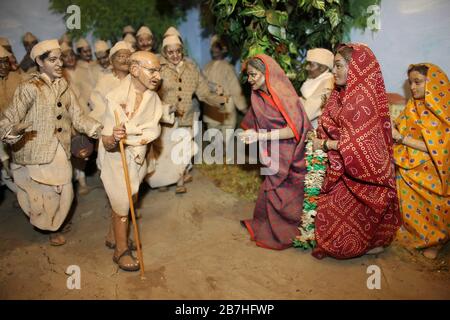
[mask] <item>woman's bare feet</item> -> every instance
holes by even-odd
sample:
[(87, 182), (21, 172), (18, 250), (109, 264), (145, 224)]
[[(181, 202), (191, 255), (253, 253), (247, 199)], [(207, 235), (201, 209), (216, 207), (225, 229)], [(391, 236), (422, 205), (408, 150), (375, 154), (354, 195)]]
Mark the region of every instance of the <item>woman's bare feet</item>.
[(51, 233), (49, 236), (50, 244), (53, 246), (61, 246), (65, 244), (66, 242), (65, 238), (61, 233), (57, 232), (55, 233)]
[(371, 255), (373, 255), (381, 253), (385, 250), (384, 249), (383, 247), (376, 247), (372, 249), (367, 252), (366, 253), (366, 254)]
[(433, 260), (437, 258), (438, 255), (441, 248), (441, 246), (434, 246), (432, 247), (431, 247), (424, 249), (422, 253), (426, 258), (431, 259)]

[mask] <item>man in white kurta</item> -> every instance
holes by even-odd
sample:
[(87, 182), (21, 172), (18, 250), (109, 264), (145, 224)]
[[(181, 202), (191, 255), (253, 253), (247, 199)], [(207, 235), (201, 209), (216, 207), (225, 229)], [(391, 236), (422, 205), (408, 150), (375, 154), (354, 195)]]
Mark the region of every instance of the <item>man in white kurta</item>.
[(30, 53), (34, 45), (38, 44), (38, 39), (32, 33), (28, 32), (26, 32), (22, 39), (22, 42), (26, 51), (26, 53), (19, 65), (22, 70), (27, 73), (32, 73), (37, 71), (37, 66), (35, 62), (30, 58)]
[[(214, 107), (205, 104), (203, 116), (203, 120), (207, 125), (208, 129), (215, 129), (220, 130), (212, 133), (216, 147), (221, 147), (217, 143), (224, 141), (226, 148), (227, 161), (233, 147), (232, 140), (234, 137), (234, 130), (236, 126), (237, 118), (237, 109), (245, 114), (247, 109), (247, 102), (242, 90), (239, 80), (236, 75), (234, 67), (224, 58), (227, 51), (225, 43), (218, 37), (214, 36), (211, 41), (211, 55), (213, 59), (204, 67), (203, 72), (213, 89), (216, 84), (221, 87), (224, 94), (230, 96), (229, 102), (225, 104), (225, 109), (223, 112)], [(216, 139), (221, 132), (223, 139)]]
[(89, 105), (89, 98), (93, 89), (94, 89), (96, 81), (96, 77), (94, 67), (96, 64), (96, 62), (92, 61), (92, 51), (90, 46), (86, 39), (82, 38), (76, 42), (76, 48), (79, 60), (78, 58), (76, 69), (76, 73), (73, 75), (76, 77), (75, 82), (77, 84), (80, 95), (80, 104), (86, 113), (90, 113), (91, 109)]
[(125, 153), (129, 175), (129, 181), (133, 195), (137, 194), (140, 184), (148, 171), (146, 157), (148, 145), (160, 135), (161, 129), (159, 123), (163, 114), (163, 107), (158, 95), (155, 91), (161, 79), (159, 72), (160, 66), (158, 58), (150, 52), (137, 52), (130, 56), (130, 73), (115, 90), (106, 95), (107, 105), (103, 120), (102, 140), (106, 151), (102, 161), (101, 178), (110, 202), (112, 210), (116, 248), (112, 260), (117, 263), (121, 269), (128, 271), (137, 271), (140, 267), (139, 262), (132, 255), (128, 246), (128, 225), (129, 203), (121, 155), (117, 142), (122, 139), (125, 147)]
[(207, 81), (201, 73), (196, 64), (185, 58), (183, 52), (183, 46), (179, 36), (171, 35), (164, 38), (162, 46), (161, 73), (163, 80), (159, 93), (163, 103), (175, 106), (177, 110), (177, 116), (172, 126), (165, 126), (159, 140), (162, 150), (149, 155), (156, 161), (156, 170), (146, 180), (152, 188), (157, 188), (177, 184), (175, 191), (177, 194), (186, 193), (187, 189), (184, 184), (193, 178), (187, 172), (192, 168), (191, 159), (200, 149), (194, 141), (196, 127), (195, 126), (198, 114), (193, 105), (193, 98), (194, 92), (200, 100), (218, 108), (228, 102), (228, 97), (210, 91)]
[(322, 109), (330, 95), (334, 87), (334, 78), (331, 72), (334, 62), (334, 56), (332, 52), (326, 49), (320, 48), (316, 48), (314, 49), (308, 50), (306, 59), (307, 63), (306, 68), (308, 72), (308, 79), (303, 84), (301, 88), (301, 95), (300, 99), (311, 122), (314, 128), (317, 128), (318, 124), (318, 119), (322, 113)]
[[(23, 79), (19, 73), (15, 72), (11, 72), (11, 67), (9, 59), (9, 52), (0, 45), (0, 114), (11, 103), (15, 90)], [(8, 150), (8, 146), (0, 142), (0, 169), (1, 167), (0, 176), (0, 185), (6, 185), (11, 191), (15, 193), (17, 192), (17, 188), (11, 177), (10, 166), (10, 159)]]
[[(95, 67), (97, 62), (92, 61), (92, 52), (90, 44), (83, 37), (76, 42), (76, 48), (79, 59), (76, 64), (75, 71), (72, 76), (72, 82), (77, 88), (79, 95), (79, 102), (82, 107), (84, 112), (88, 115), (91, 110), (89, 103), (89, 99), (92, 91), (94, 89), (97, 78)], [(79, 182), (78, 193), (81, 195), (86, 195), (90, 191), (87, 184), (85, 172), (87, 162), (83, 159), (73, 159), (72, 163), (74, 167), (74, 179)]]
[[(110, 47), (107, 42), (101, 40), (97, 40), (94, 45), (94, 52), (97, 59), (92, 69), (94, 75), (95, 83), (96, 85), (100, 77), (107, 74), (111, 74), (112, 68), (109, 57)], [(91, 111), (93, 108), (89, 103)]]
[(136, 49), (140, 51), (145, 51), (152, 52), (153, 48), (154, 41), (153, 40), (153, 34), (151, 30), (146, 26), (143, 26), (137, 31), (136, 36)]
[[(131, 48), (128, 43), (119, 40), (111, 49), (109, 52), (109, 57), (112, 67), (112, 72), (100, 76), (95, 87), (90, 96), (89, 103), (92, 109), (89, 115), (98, 121), (102, 121), (105, 113), (107, 101), (106, 96), (109, 92), (115, 90), (120, 85), (122, 80), (129, 74), (129, 58), (131, 54)], [(101, 138), (99, 142), (96, 165), (101, 171), (101, 166), (102, 158), (105, 152)]]

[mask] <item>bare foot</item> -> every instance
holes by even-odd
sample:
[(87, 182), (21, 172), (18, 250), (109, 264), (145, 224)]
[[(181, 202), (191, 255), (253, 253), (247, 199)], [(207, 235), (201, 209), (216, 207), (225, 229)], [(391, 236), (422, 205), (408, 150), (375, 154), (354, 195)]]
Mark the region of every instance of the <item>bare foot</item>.
[(84, 196), (82, 195), (87, 195), (90, 191), (90, 189), (85, 185), (81, 185), (81, 183), (78, 187), (78, 194)]
[(381, 253), (385, 250), (384, 249), (383, 247), (376, 247), (372, 249), (367, 252), (366, 253), (366, 254), (371, 255), (373, 255)]
[(432, 260), (436, 259), (439, 253), (439, 251), (441, 247), (439, 246), (434, 246), (423, 250), (422, 254), (427, 258)]
[(53, 246), (61, 246), (65, 244), (66, 242), (65, 237), (60, 233), (53, 233), (49, 235), (50, 244)]
[(184, 177), (184, 183), (189, 183), (193, 181), (193, 176), (189, 174), (185, 174)]
[(187, 192), (187, 188), (183, 185), (179, 186), (177, 186), (175, 192), (177, 194), (182, 194)]

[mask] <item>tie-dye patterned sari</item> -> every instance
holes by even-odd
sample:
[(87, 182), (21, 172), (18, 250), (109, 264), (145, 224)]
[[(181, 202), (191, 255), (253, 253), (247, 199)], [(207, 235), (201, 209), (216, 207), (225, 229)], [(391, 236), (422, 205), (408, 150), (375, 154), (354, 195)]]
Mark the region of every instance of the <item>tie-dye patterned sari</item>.
[(394, 155), (397, 168), (397, 186), (399, 191), (400, 207), (404, 223), (398, 234), (398, 240), (408, 247), (418, 249), (443, 244), (449, 240), (450, 226), (449, 210), (450, 206), (449, 167), (450, 137), (450, 85), (446, 74), (438, 67), (432, 64), (425, 64), (428, 68), (425, 86), (425, 99), (421, 100), (410, 99), (405, 108), (396, 121), (396, 126), (401, 134), (424, 142), (429, 151), (423, 152), (401, 144), (394, 147)]
[(374, 247), (386, 246), (391, 243), (401, 222), (398, 207), (392, 151), (392, 137), (387, 98), (384, 83), (379, 64), (371, 50), (367, 46), (358, 44), (346, 44), (353, 49), (351, 60), (348, 64), (348, 74), (345, 88), (335, 88), (325, 106), (319, 122), (318, 137), (339, 141), (339, 150), (328, 152), (329, 164), (318, 205), (315, 227), (317, 245), (312, 254), (318, 258), (330, 256), (340, 259), (350, 258), (362, 255)]

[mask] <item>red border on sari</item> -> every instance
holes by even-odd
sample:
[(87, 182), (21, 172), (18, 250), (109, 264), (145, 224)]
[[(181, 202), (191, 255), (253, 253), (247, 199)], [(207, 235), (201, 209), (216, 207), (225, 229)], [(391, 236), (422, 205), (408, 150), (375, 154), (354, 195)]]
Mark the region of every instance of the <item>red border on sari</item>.
[(256, 240), (255, 239), (254, 232), (249, 222), (249, 220), (245, 220), (243, 221), (244, 223), (246, 228), (250, 234), (250, 237), (251, 241), (255, 241), (256, 245), (263, 248), (267, 249), (276, 250), (282, 250), (290, 247), (290, 245), (280, 248), (274, 248), (267, 245)]

